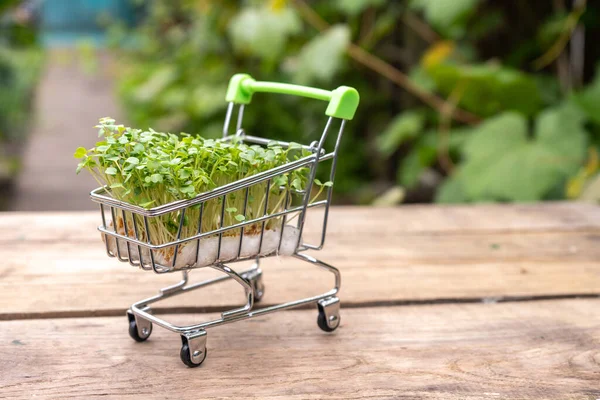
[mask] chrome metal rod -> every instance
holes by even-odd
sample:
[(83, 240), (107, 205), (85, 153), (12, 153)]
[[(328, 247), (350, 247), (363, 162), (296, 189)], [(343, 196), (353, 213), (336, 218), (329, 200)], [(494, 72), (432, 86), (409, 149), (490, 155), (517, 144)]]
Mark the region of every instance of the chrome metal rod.
[[(113, 226), (113, 230), (116, 235), (118, 233), (117, 228), (117, 221), (116, 217), (115, 208), (114, 207), (110, 207), (111, 213), (111, 217)], [(115, 239), (115, 244), (117, 255), (118, 260), (121, 261), (128, 261), (124, 259), (123, 260), (121, 253), (119, 243), (119, 241)], [(124, 238), (127, 240), (127, 237)]]
[[(265, 138), (249, 135), (244, 134), (242, 138), (246, 142), (258, 144), (266, 146), (272, 143), (276, 144), (285, 148), (289, 147), (291, 143), (286, 141), (277, 140), (273, 140)], [(316, 149), (313, 147), (305, 145), (300, 145), (302, 149), (314, 152)], [(321, 156), (325, 155), (325, 151), (323, 148)], [(299, 145), (296, 142), (295, 145)]]
[[(151, 237), (149, 225), (148, 218), (147, 216), (144, 216), (144, 224), (145, 226), (148, 245), (145, 246), (150, 248), (150, 250), (149, 250), (151, 262), (151, 266), (154, 272), (156, 273), (160, 273), (160, 272), (157, 268), (155, 261), (153, 249), (150, 246), (152, 245), (151, 241)], [(139, 243), (140, 245), (143, 243)]]
[[(200, 204), (200, 209), (198, 221), (198, 226), (196, 236), (200, 235), (202, 232), (202, 222), (203, 218), (204, 206), (205, 202)], [(200, 239), (198, 236), (195, 256), (195, 260), (194, 264), (197, 264), (199, 255), (200, 247)]]
[[(181, 210), (180, 214), (180, 218), (176, 239), (178, 241), (180, 240), (183, 227), (185, 219), (185, 214), (186, 210), (185, 208)], [(175, 268), (176, 264), (177, 257), (179, 249), (179, 244), (176, 244), (175, 246), (172, 264), (172, 268)]]
[[(105, 248), (106, 252), (109, 257), (114, 257), (115, 255), (110, 251), (110, 247), (108, 241), (108, 235), (104, 233), (102, 235), (105, 244)], [(106, 219), (105, 214), (104, 205), (100, 203), (100, 207), (102, 223), (102, 229), (104, 230), (108, 229), (106, 227)]]
[(320, 140), (317, 146), (317, 150), (315, 153), (315, 162), (311, 166), (308, 183), (306, 189), (306, 194), (303, 201), (303, 209), (300, 214), (297, 227), (299, 231), (297, 244), (296, 248), (300, 247), (308, 205), (310, 201), (310, 197), (312, 190), (313, 185), (319, 160), (320, 153), (323, 146), (333, 119), (332, 117), (329, 117)]
[[(133, 261), (133, 259), (131, 255), (131, 243), (128, 239), (126, 242), (127, 255), (127, 259), (132, 266), (136, 266)], [(128, 227), (127, 223), (126, 212), (122, 208), (121, 212), (123, 220), (124, 230), (126, 236), (129, 237)]]
[[(328, 187), (325, 207), (323, 219), (323, 223), (321, 231), (321, 239), (319, 245), (314, 249), (321, 250), (325, 243), (328, 220), (330, 206), (332, 198), (333, 190), (333, 186)], [(332, 183), (335, 181), (335, 177), (337, 164), (337, 157), (342, 136), (345, 128), (346, 120), (342, 120), (338, 133), (334, 150), (334, 156), (332, 162), (329, 179)]]
[(217, 257), (216, 258), (217, 262), (220, 259), (222, 242), (223, 229), (224, 223), (224, 219), (226, 203), (226, 199), (227, 195), (223, 195), (222, 200), (222, 204), (220, 218), (220, 227), (218, 237)]
[[(336, 295), (339, 291), (341, 283), (339, 271), (334, 267), (312, 257), (301, 254), (296, 254), (295, 257), (315, 265), (321, 267), (334, 274), (335, 278), (335, 284), (334, 288), (324, 293), (294, 301), (287, 302), (241, 313), (227, 316), (227, 318), (222, 317), (218, 319), (198, 324), (187, 326), (178, 326), (170, 323), (147, 312), (146, 307), (150, 304), (160, 301), (169, 297), (193, 290), (230, 279), (233, 277), (229, 275), (217, 278), (187, 286), (181, 287), (176, 291), (160, 294), (140, 301), (132, 305), (131, 309), (134, 314), (173, 332), (183, 334), (220, 325), (282, 310), (301, 306), (307, 304), (314, 303), (320, 300), (329, 298)], [(254, 268), (239, 274), (235, 274), (243, 279), (243, 275), (254, 270)]]
[[(281, 231), (280, 234), (277, 252), (278, 254), (281, 250), (281, 246), (282, 244), (285, 227), (286, 222), (287, 218), (287, 214), (284, 214), (282, 217)], [(290, 193), (286, 191), (285, 196), (284, 209), (283, 211), (287, 210), (287, 208), (289, 204), (289, 200), (291, 195)]]
[(254, 296), (252, 288), (246, 279), (245, 279), (234, 270), (228, 266), (223, 264), (218, 263), (211, 266), (211, 267), (220, 271), (226, 274), (231, 278), (241, 285), (244, 289), (246, 298), (246, 304), (242, 307), (227, 311), (221, 313), (223, 319), (225, 320), (247, 312), (251, 310), (253, 306), (254, 302)]
[(223, 128), (223, 138), (224, 138), (228, 136), (229, 128), (230, 123), (234, 106), (234, 102), (230, 102), (227, 108), (226, 115)]
[[(240, 237), (237, 255), (238, 259), (240, 257), (242, 249), (244, 234), (245, 227), (243, 225), (240, 229)], [(247, 208), (249, 197), (249, 188), (246, 188), (245, 191), (243, 213), (244, 221), (246, 217)]]
[[(298, 206), (293, 208), (253, 219), (229, 226), (202, 233), (186, 238), (180, 239), (180, 240), (159, 245), (152, 245), (136, 239), (126, 237), (120, 234), (116, 234), (110, 230), (105, 230), (99, 225), (97, 229), (102, 233), (105, 233), (113, 237), (128, 240), (135, 244), (139, 244), (148, 249), (158, 250), (172, 246), (178, 243), (181, 244), (201, 238), (218, 234), (225, 231), (239, 228), (251, 224), (278, 217), (287, 214), (291, 214), (299, 211), (303, 209), (303, 206)], [(308, 208), (312, 208), (326, 205), (326, 200), (320, 200), (322, 201), (315, 202), (308, 205)]]
[(263, 213), (262, 227), (261, 228), (258, 251), (258, 255), (262, 253), (262, 247), (264, 235), (264, 231), (265, 229), (267, 216), (272, 217), (272, 215), (268, 215), (267, 213), (268, 209), (269, 197), (271, 185), (271, 180), (268, 180), (267, 182), (265, 198), (265, 203)]
[[(142, 249), (140, 245), (138, 243), (137, 247), (139, 260), (139, 265), (142, 269), (146, 270), (150, 270), (152, 268), (147, 268), (144, 263), (143, 258)], [(138, 225), (136, 219), (136, 215), (132, 213), (132, 216), (134, 231), (136, 241), (140, 241), (139, 234), (139, 230)]]
[(236, 134), (241, 130), (242, 126), (243, 119), (244, 113), (244, 107), (245, 107), (242, 103), (238, 108), (238, 113), (236, 127)]

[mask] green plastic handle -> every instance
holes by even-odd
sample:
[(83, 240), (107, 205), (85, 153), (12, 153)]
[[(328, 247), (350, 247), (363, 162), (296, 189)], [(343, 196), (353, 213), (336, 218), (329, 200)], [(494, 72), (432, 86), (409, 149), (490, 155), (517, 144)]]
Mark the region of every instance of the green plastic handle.
[(230, 80), (226, 95), (226, 101), (238, 104), (250, 104), (253, 94), (258, 92), (287, 94), (292, 95), (317, 99), (330, 102), (329, 103), (325, 113), (327, 116), (349, 120), (353, 118), (359, 103), (360, 98), (357, 90), (351, 87), (341, 86), (332, 91), (296, 85), (272, 82), (263, 82), (254, 80), (250, 75), (244, 74), (236, 74)]

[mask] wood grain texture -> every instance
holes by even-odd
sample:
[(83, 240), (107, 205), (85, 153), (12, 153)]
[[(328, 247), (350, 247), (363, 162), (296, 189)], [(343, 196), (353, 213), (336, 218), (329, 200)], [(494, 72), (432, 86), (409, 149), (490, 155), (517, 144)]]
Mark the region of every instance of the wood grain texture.
[[(340, 268), (343, 276), (342, 302), (348, 306), (391, 304), (418, 301), (441, 301), (596, 294), (600, 292), (600, 218), (597, 207), (559, 203), (533, 206), (415, 207), (392, 209), (334, 208), (326, 248), (315, 256)], [(131, 303), (154, 294), (161, 287), (174, 283), (180, 277), (172, 274), (161, 276), (141, 271), (107, 257), (94, 226), (97, 222), (95, 214), (24, 214), (20, 217), (28, 220), (29, 231), (19, 230), (18, 215), (5, 214), (0, 217), (0, 254), (4, 261), (0, 267), (0, 319), (65, 316), (118, 315)], [(264, 304), (274, 304), (327, 290), (331, 284), (330, 276), (309, 265), (293, 259), (268, 259), (263, 263), (267, 288)], [(199, 310), (220, 310), (238, 305), (244, 300), (241, 290), (233, 283), (212, 287), (158, 304), (157, 308), (164, 311)], [(216, 276), (216, 272), (206, 269), (193, 271), (192, 278)], [(393, 223), (382, 225), (381, 221), (386, 212)], [(309, 236), (315, 230), (314, 221), (307, 228)]]
[[(600, 207), (591, 204), (567, 202), (503, 205), (488, 204), (461, 206), (406, 205), (401, 207), (385, 208), (341, 206), (332, 207), (328, 234), (354, 235), (358, 233), (377, 233), (398, 234), (402, 233), (421, 234), (459, 232), (463, 234), (489, 232), (524, 232), (556, 230), (567, 231), (598, 228), (600, 224)], [(29, 213), (15, 212), (17, 213), (0, 213), (0, 242), (45, 241), (51, 242), (80, 241), (98, 242), (96, 228), (100, 223), (100, 212), (63, 212)], [(317, 227), (319, 211), (314, 210), (306, 228), (309, 232)]]
[[(127, 335), (125, 317), (16, 321), (0, 322), (0, 397), (13, 399), (40, 398), (104, 398), (187, 399), (210, 398), (313, 399), (326, 397), (333, 399), (507, 399), (598, 399), (600, 395), (600, 299), (493, 304), (447, 305), (342, 309), (342, 326), (333, 334), (324, 334), (315, 325), (316, 310), (289, 311), (209, 330), (208, 339), (209, 356), (201, 368), (189, 370), (178, 359), (180, 340), (175, 334), (156, 328), (148, 342), (135, 344)], [(177, 315), (172, 320), (190, 319), (191, 315)]]

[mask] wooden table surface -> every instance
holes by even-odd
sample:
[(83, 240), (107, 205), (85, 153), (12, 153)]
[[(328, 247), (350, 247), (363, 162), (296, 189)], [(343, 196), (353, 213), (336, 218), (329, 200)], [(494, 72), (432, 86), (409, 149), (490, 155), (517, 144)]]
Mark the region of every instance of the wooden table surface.
[[(179, 361), (180, 338), (157, 326), (147, 342), (137, 343), (129, 338), (124, 313), (129, 305), (180, 279), (178, 275), (143, 272), (107, 257), (96, 229), (98, 213), (0, 213), (0, 398), (154, 398), (199, 399), (203, 398), (336, 399), (600, 399), (600, 207), (570, 202), (538, 205), (408, 206), (393, 209), (345, 207), (333, 208), (325, 249), (313, 255), (340, 268), (342, 275), (342, 324), (332, 335), (317, 328), (315, 307), (285, 311), (208, 330), (208, 358), (200, 368), (188, 369)], [(314, 294), (331, 286), (331, 276), (298, 261), (273, 258), (262, 263), (266, 290), (262, 304), (273, 304)], [(232, 282), (170, 299), (153, 307), (174, 322), (189, 323), (201, 322), (243, 302), (243, 292)], [(194, 280), (215, 274), (200, 269), (190, 274)], [(314, 233), (316, 224), (308, 223), (307, 234)]]

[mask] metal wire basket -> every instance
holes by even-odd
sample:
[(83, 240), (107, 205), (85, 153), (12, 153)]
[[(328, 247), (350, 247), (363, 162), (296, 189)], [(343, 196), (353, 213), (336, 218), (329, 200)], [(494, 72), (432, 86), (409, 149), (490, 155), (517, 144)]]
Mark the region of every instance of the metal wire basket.
[[(307, 250), (320, 250), (324, 246), (332, 190), (331, 186), (326, 187), (325, 199), (311, 202), (310, 197), (318, 166), (328, 167), (330, 182), (334, 181), (339, 148), (346, 121), (352, 119), (359, 102), (357, 90), (347, 87), (340, 87), (332, 91), (279, 83), (256, 81), (248, 75), (238, 74), (231, 78), (226, 97), (228, 105), (223, 131), (223, 140), (237, 140), (263, 146), (273, 142), (287, 148), (291, 143), (247, 135), (242, 126), (245, 105), (251, 102), (253, 94), (258, 92), (288, 94), (328, 101), (326, 113), (328, 118), (320, 139), (302, 147), (308, 155), (280, 166), (219, 187), (188, 200), (183, 200), (147, 209), (114, 199), (104, 186), (91, 191), (91, 199), (100, 205), (102, 223), (99, 227), (109, 256), (145, 270), (150, 270), (160, 274), (181, 271), (184, 276), (179, 283), (160, 290), (159, 294), (133, 304), (127, 312), (130, 336), (137, 341), (144, 341), (150, 336), (153, 323), (180, 334), (182, 339), (181, 360), (189, 367), (199, 366), (206, 358), (206, 328), (310, 303), (317, 303), (319, 313), (317, 321), (320, 328), (328, 332), (335, 330), (340, 324), (338, 293), (341, 281), (340, 273), (336, 268), (304, 253)], [(335, 277), (334, 287), (325, 293), (281, 304), (255, 309), (254, 304), (262, 299), (264, 291), (259, 259), (277, 255), (289, 255), (330, 271)], [(232, 278), (245, 289), (246, 305), (222, 313), (219, 319), (189, 326), (176, 326), (152, 314), (150, 304), (171, 297)], [(263, 193), (266, 199), (262, 213), (225, 226), (224, 217), (228, 196), (242, 196), (245, 215), (249, 197), (258, 192)], [(317, 243), (308, 243), (303, 240), (303, 232), (308, 211), (314, 208), (324, 209)], [(304, 169), (308, 176), (308, 183), (303, 190), (291, 190), (277, 184), (277, 177)], [(192, 284), (188, 283), (189, 269), (211, 267), (225, 274), (221, 277)], [(152, 233), (153, 219), (161, 219), (174, 225), (172, 240), (160, 240)], [(204, 209), (221, 210), (217, 229), (204, 230), (206, 214)], [(327, 151), (324, 146), (329, 132), (337, 121), (338, 125), (333, 151)], [(249, 270), (236, 272), (229, 264), (250, 259), (255, 261)], [(275, 207), (269, 207), (269, 196), (277, 196), (281, 199)], [(231, 122), (237, 107), (236, 129), (232, 133)]]

